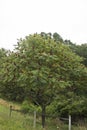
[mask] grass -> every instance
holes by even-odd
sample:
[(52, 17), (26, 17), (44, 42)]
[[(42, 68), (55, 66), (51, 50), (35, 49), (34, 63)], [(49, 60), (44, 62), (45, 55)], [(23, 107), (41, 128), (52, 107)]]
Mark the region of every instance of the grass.
[[(7, 102), (1, 99), (0, 100), (0, 130), (43, 130), (41, 126), (41, 119), (39, 118), (37, 119), (36, 128), (33, 127), (33, 114), (32, 116), (27, 114), (25, 115), (15, 111), (12, 111), (12, 113), (11, 118), (9, 114), (10, 114), (9, 107), (10, 105), (14, 106), (15, 109), (19, 109), (21, 107), (18, 105), (14, 104), (10, 102)], [(64, 124), (62, 121), (58, 121), (58, 119), (52, 120), (54, 119), (46, 119), (46, 126), (44, 130), (68, 130), (68, 124)], [(87, 130), (87, 127), (84, 123), (83, 125), (79, 124), (76, 126), (72, 126), (72, 130)]]

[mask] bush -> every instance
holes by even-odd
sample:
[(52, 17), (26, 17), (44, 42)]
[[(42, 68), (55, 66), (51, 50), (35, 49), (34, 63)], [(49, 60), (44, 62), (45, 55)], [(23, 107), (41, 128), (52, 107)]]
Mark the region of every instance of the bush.
[(23, 113), (33, 112), (35, 109), (34, 105), (29, 102), (26, 100), (22, 103), (22, 105), (21, 109)]
[(35, 111), (40, 112), (41, 112), (41, 108), (35, 105), (34, 105), (30, 102), (26, 100), (22, 103), (22, 105), (21, 109), (23, 113), (30, 113), (31, 111), (31, 113)]

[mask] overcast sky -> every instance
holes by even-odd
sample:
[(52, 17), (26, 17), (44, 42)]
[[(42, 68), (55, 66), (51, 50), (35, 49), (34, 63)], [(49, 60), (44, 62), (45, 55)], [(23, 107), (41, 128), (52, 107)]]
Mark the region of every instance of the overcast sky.
[(68, 39), (75, 43), (79, 44), (83, 43), (87, 43), (87, 0), (0, 0), (0, 48), (2, 47), (8, 49), (13, 49), (14, 47), (13, 45), (17, 43), (17, 39), (22, 38), (20, 37), (24, 38), (27, 35), (32, 33), (49, 32), (56, 32), (61, 35), (63, 39)]

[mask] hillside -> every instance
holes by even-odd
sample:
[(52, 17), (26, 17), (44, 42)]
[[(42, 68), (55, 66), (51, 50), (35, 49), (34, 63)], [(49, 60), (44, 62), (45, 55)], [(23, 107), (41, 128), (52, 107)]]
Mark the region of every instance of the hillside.
[[(39, 120), (37, 116), (36, 128), (33, 127), (34, 120), (33, 119), (33, 115), (29, 115), (29, 114), (24, 115), (18, 112), (12, 111), (12, 114), (10, 118), (9, 113), (9, 106), (11, 105), (16, 109), (20, 109), (20, 105), (15, 104), (11, 102), (6, 101), (2, 99), (0, 99), (0, 130), (43, 130), (41, 127), (41, 122), (39, 117)], [(46, 122), (47, 122), (46, 124), (46, 128), (44, 130), (67, 130), (68, 128), (68, 124), (65, 124), (61, 121), (53, 119), (47, 119)], [(78, 123), (78, 127), (74, 126), (72, 126), (72, 130), (87, 130), (87, 128), (86, 124), (84, 124), (80, 122), (80, 126)]]
[(0, 105), (10, 108), (8, 107), (13, 106), (14, 109), (20, 109), (20, 105), (18, 105), (12, 102), (7, 101), (3, 99), (0, 99)]

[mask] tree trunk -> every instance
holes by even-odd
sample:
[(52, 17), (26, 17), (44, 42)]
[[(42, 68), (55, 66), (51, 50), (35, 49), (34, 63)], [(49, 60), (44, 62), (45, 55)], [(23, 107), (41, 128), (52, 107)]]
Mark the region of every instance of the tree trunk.
[(44, 129), (45, 125), (45, 120), (46, 108), (45, 106), (42, 106), (42, 126)]

